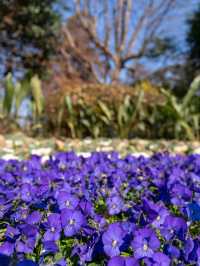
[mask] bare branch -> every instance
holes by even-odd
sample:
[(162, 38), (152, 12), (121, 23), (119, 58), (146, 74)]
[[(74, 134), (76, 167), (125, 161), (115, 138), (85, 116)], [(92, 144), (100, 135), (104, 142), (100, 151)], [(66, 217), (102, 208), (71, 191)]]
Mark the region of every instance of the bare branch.
[(94, 44), (96, 47), (96, 48), (100, 49), (103, 53), (112, 59), (115, 60), (112, 53), (109, 49), (108, 47), (101, 43), (101, 42), (97, 36), (91, 29), (88, 25), (85, 19), (81, 14), (77, 14), (79, 19), (80, 19), (83, 29), (87, 32), (89, 37), (90, 37), (90, 39)]
[[(81, 44), (82, 38), (73, 32), (65, 31), (65, 33), (68, 44), (81, 59), (90, 66), (91, 71), (96, 74), (97, 80), (106, 80), (108, 76), (113, 82), (120, 79), (121, 70), (126, 68), (128, 62), (132, 60), (134, 61), (146, 56), (148, 45), (154, 43), (155, 38), (160, 37), (159, 32), (164, 21), (171, 10), (178, 0), (116, 0), (111, 3), (109, 0), (73, 0), (75, 6), (74, 10), (75, 10), (74, 16), (77, 22), (77, 27), (81, 29), (87, 37), (84, 41), (84, 44)], [(88, 53), (86, 46), (90, 49), (94, 49), (95, 53)], [(80, 29), (77, 34), (80, 35)]]
[(88, 17), (90, 14), (90, 0), (84, 0), (84, 12)]
[(110, 32), (111, 34), (111, 27), (109, 21), (109, 8), (108, 1), (106, 0), (104, 0), (104, 25), (105, 29), (104, 36), (104, 46), (107, 47), (109, 46), (110, 34), (111, 36)]
[(146, 25), (143, 42), (141, 47), (139, 51), (136, 53), (132, 52), (131, 48), (133, 48), (134, 47), (129, 47), (127, 56), (123, 59), (123, 64), (125, 64), (129, 61), (134, 59), (138, 59), (138, 58), (143, 56), (148, 45), (148, 44), (152, 42), (155, 35), (159, 28), (159, 24), (160, 26), (165, 18), (165, 17), (172, 6), (175, 2), (177, 0), (163, 0), (157, 8), (152, 9), (153, 7), (151, 2), (151, 8), (146, 10), (141, 18), (140, 23), (137, 24), (138, 26), (133, 35), (132, 44), (133, 45), (136, 38), (141, 29), (143, 22), (151, 12), (152, 17), (154, 15), (155, 17)]
[(129, 25), (131, 16), (132, 2), (131, 0), (124, 0), (123, 2), (122, 19), (121, 26), (122, 30), (121, 31), (121, 41), (119, 49), (120, 51), (121, 52), (125, 47), (127, 35), (129, 29)]
[(81, 12), (81, 1), (79, 0), (74, 0), (75, 4), (75, 10), (77, 14), (80, 14)]
[(129, 55), (131, 50), (132, 50), (136, 40), (138, 37), (138, 35), (141, 31), (144, 25), (146, 20), (149, 16), (152, 11), (152, 4), (153, 6), (152, 2), (153, 4), (152, 0), (144, 10), (142, 15), (140, 17), (136, 25), (135, 29), (132, 34), (131, 38), (130, 36), (130, 41), (128, 43), (127, 48), (127, 52)]
[(113, 9), (113, 13), (112, 11), (113, 15), (113, 21), (114, 37), (114, 41), (115, 51), (119, 50), (118, 49), (118, 38), (119, 34), (118, 29), (119, 22), (118, 18), (119, 20), (117, 13), (117, 6), (114, 6)]

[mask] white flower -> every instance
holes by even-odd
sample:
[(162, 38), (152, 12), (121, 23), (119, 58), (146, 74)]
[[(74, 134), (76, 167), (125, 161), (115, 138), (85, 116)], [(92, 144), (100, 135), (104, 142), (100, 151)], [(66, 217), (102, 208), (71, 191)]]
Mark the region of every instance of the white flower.
[(19, 160), (19, 158), (13, 154), (6, 154), (2, 156), (2, 159), (5, 160)]
[(45, 155), (49, 155), (52, 151), (52, 149), (50, 148), (40, 148), (38, 149), (33, 149), (31, 152), (32, 155), (36, 155), (40, 156)]
[(79, 156), (84, 156), (82, 157), (87, 158), (91, 156), (91, 153), (89, 152), (77, 152), (78, 157)]

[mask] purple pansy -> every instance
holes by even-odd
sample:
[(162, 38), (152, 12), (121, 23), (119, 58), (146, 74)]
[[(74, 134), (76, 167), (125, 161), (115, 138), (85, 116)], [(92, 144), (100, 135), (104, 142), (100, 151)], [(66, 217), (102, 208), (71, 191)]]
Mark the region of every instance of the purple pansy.
[(40, 223), (40, 222), (42, 218), (42, 214), (38, 211), (33, 211), (32, 213), (28, 215), (25, 221), (27, 224), (31, 224), (32, 225)]
[[(51, 155), (49, 160), (45, 161), (40, 156), (33, 156), (26, 160), (0, 160), (0, 229), (1, 233), (0, 246), (0, 266), (8, 257), (10, 265), (24, 265), (35, 264), (44, 265), (48, 263), (57, 266), (65, 266), (67, 261), (80, 265), (93, 264), (97, 265), (106, 264), (110, 266), (130, 266), (143, 264), (148, 266), (191, 265), (200, 265), (200, 240), (199, 231), (200, 209), (200, 155), (171, 155), (167, 153), (159, 153), (147, 158), (143, 156), (136, 157), (129, 155), (122, 159), (117, 153), (93, 152), (90, 157), (78, 156), (73, 152), (63, 153)], [(31, 258), (37, 262), (26, 259)]]
[(7, 256), (11, 256), (13, 254), (15, 245), (13, 245), (15, 244), (8, 241), (6, 241), (0, 244), (0, 254), (7, 255)]
[(138, 260), (133, 257), (128, 257), (117, 256), (110, 258), (110, 260), (108, 262), (108, 266), (139, 266), (139, 264)]
[(126, 260), (122, 257), (120, 256), (117, 256), (113, 257), (109, 260), (108, 265), (109, 266), (126, 266), (125, 261)]
[(158, 203), (156, 204), (146, 199), (144, 199), (143, 202), (143, 208), (145, 211), (150, 223), (155, 227), (159, 229), (164, 222), (166, 217), (169, 216), (169, 212), (166, 208), (162, 203)]
[(30, 202), (34, 199), (35, 200), (34, 196), (35, 192), (35, 189), (31, 184), (27, 183), (23, 185), (22, 184), (21, 191), (21, 199), (26, 202)]
[(159, 252), (153, 254), (152, 258), (144, 259), (145, 265), (148, 266), (170, 266), (170, 264), (171, 262), (169, 257), (163, 253)]
[(47, 222), (45, 224), (46, 231), (43, 237), (43, 241), (57, 241), (60, 237), (61, 227), (61, 223), (60, 214), (54, 213), (52, 214), (50, 214), (47, 218)]
[(187, 202), (191, 201), (192, 193), (192, 192), (187, 186), (180, 184), (175, 184), (171, 189), (171, 202), (175, 205), (180, 206), (184, 206), (185, 202)]
[(108, 211), (110, 215), (114, 215), (118, 214), (122, 211), (123, 205), (123, 201), (121, 197), (119, 196), (111, 196), (111, 198), (110, 196), (106, 202), (108, 209)]
[(179, 217), (175, 217), (170, 215), (168, 216), (167, 216), (163, 225), (163, 227), (161, 230), (161, 234), (166, 238), (164, 239), (168, 240), (172, 239), (175, 235), (176, 236), (180, 239), (184, 239), (187, 229), (187, 225), (184, 219)]
[(31, 260), (24, 260), (20, 262), (15, 266), (40, 266), (38, 264)]
[(139, 258), (148, 257), (153, 257), (153, 254), (158, 250), (160, 246), (160, 242), (153, 229), (143, 228), (145, 229), (140, 229), (135, 232), (134, 237), (134, 238), (131, 244), (134, 252), (134, 256), (139, 259)]
[(79, 202), (79, 199), (75, 196), (71, 194), (64, 191), (60, 191), (57, 196), (56, 195), (57, 200), (60, 210), (67, 208), (66, 209), (74, 210), (77, 206)]
[(62, 228), (63, 226), (65, 236), (72, 236), (79, 232), (81, 228), (85, 223), (85, 218), (81, 212), (81, 211), (63, 209), (61, 212), (61, 216)]
[(59, 249), (57, 245), (54, 241), (43, 241), (43, 246), (42, 255), (45, 255), (51, 253), (56, 253), (60, 250)]
[(172, 259), (177, 258), (175, 259), (179, 259), (179, 258), (181, 254), (180, 250), (179, 249), (179, 248), (172, 244), (166, 244), (164, 247), (164, 252)]
[(124, 231), (118, 222), (113, 224), (110, 224), (107, 230), (103, 234), (102, 239), (105, 253), (110, 257), (118, 256), (120, 253), (120, 247), (121, 247), (123, 243)]
[(36, 226), (31, 225), (27, 224), (24, 224), (19, 226), (20, 232), (21, 230), (20, 238), (17, 239), (15, 243), (15, 248), (17, 252), (28, 254), (28, 253), (32, 253), (35, 247), (36, 242), (38, 234), (38, 230)]
[(17, 228), (13, 227), (9, 225), (8, 225), (5, 233), (5, 237), (9, 240), (14, 242), (19, 236), (20, 234), (20, 230)]
[(68, 265), (65, 259), (63, 258), (61, 259), (60, 259), (57, 261), (56, 262), (54, 265), (55, 266), (67, 266)]

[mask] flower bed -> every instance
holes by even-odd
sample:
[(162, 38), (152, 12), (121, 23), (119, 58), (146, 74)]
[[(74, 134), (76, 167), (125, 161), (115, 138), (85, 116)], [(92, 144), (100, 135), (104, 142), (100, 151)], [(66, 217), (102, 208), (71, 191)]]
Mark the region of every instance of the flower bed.
[(70, 265), (103, 265), (114, 266), (151, 265), (200, 265), (200, 177), (200, 155), (179, 155), (173, 156), (166, 153), (154, 155), (148, 158), (128, 155), (121, 159), (117, 153), (93, 153), (88, 159), (71, 152), (67, 153), (58, 153), (45, 162), (38, 156), (33, 156), (25, 161), (12, 160), (8, 161), (0, 160), (0, 265), (8, 265), (6, 261), (10, 260), (13, 265), (55, 265), (59, 266)]

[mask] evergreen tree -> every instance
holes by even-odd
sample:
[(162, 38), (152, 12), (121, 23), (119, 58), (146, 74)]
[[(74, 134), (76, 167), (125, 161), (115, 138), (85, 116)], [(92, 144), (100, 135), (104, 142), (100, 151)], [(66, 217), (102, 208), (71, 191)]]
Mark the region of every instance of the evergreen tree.
[(9, 71), (14, 73), (17, 71), (21, 73), (28, 70), (34, 73), (41, 73), (41, 68), (43, 68), (45, 61), (49, 59), (54, 50), (56, 40), (55, 36), (56, 36), (60, 18), (54, 7), (58, 0), (0, 0), (0, 55), (1, 75), (6, 75)]
[(200, 4), (199, 7), (194, 13), (191, 19), (188, 20), (188, 24), (189, 28), (187, 36), (187, 42), (189, 47), (188, 62), (188, 73), (190, 73), (190, 79), (193, 79), (197, 72), (199, 72), (200, 68)]

